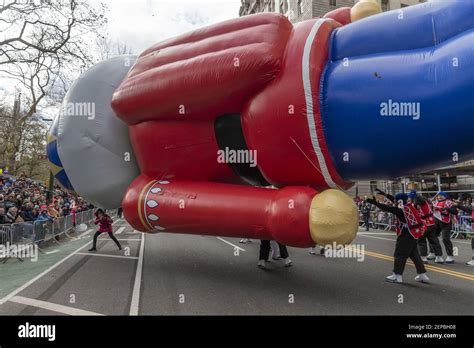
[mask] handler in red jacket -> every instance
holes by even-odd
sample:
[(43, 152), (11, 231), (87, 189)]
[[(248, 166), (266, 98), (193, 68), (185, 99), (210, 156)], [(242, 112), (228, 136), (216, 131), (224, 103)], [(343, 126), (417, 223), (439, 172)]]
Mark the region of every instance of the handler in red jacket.
[(99, 224), (99, 230), (94, 234), (93, 241), (93, 247), (88, 251), (96, 251), (96, 245), (98, 236), (102, 233), (108, 233), (110, 238), (114, 241), (120, 250), (123, 250), (118, 240), (113, 234), (112, 222), (113, 222), (112, 218), (108, 215), (100, 208), (95, 213), (96, 218), (93, 224)]
[(410, 258), (414, 264), (417, 272), (416, 281), (426, 283), (430, 281), (426, 273), (426, 269), (418, 252), (417, 245), (417, 240), (424, 234), (425, 227), (421, 218), (416, 208), (410, 203), (408, 203), (408, 196), (404, 193), (397, 193), (393, 199), (393, 206), (377, 202), (375, 198), (367, 199), (367, 203), (373, 204), (382, 210), (393, 214), (396, 218), (396, 229), (397, 237), (394, 255), (394, 266), (392, 275), (387, 276), (386, 281), (394, 283), (403, 283), (402, 275), (408, 258)]

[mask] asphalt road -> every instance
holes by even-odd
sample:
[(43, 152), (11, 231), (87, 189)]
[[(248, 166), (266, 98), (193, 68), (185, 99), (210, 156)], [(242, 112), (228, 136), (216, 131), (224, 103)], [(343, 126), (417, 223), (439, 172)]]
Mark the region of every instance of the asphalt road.
[[(334, 315), (342, 314), (359, 315), (369, 314), (386, 315), (406, 314), (411, 315), (474, 314), (473, 297), (474, 291), (474, 268), (465, 266), (463, 262), (470, 258), (470, 241), (454, 241), (459, 250), (458, 263), (451, 265), (430, 265), (427, 270), (432, 284), (421, 284), (414, 281), (415, 269), (411, 264), (407, 265), (404, 276), (404, 284), (389, 284), (383, 280), (391, 271), (395, 236), (389, 232), (360, 232), (354, 243), (365, 250), (358, 258), (329, 258), (309, 255), (307, 249), (289, 248), (290, 257), (293, 261), (293, 267), (285, 268), (282, 261), (270, 261), (266, 270), (256, 268), (259, 243), (239, 244), (238, 240), (205, 236), (163, 234), (145, 235), (136, 232), (121, 219), (113, 225), (124, 248), (122, 252), (105, 236), (99, 241), (97, 253), (89, 253), (91, 232), (77, 241), (78, 247), (7, 294), (0, 299), (0, 315), (75, 315), (79, 314), (102, 315), (207, 315), (211, 314), (234, 315), (266, 314), (285, 315), (289, 314)], [(1, 267), (7, 267), (18, 261), (10, 261)]]

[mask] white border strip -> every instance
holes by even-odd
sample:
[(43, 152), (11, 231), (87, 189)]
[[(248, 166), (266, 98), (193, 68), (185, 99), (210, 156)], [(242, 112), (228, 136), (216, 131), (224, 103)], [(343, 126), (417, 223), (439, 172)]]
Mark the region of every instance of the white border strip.
[(139, 309), (140, 295), (140, 291), (142, 278), (143, 262), (144, 254), (145, 234), (143, 233), (142, 235), (140, 248), (137, 267), (135, 275), (135, 279), (134, 284), (132, 296), (129, 315), (134, 315), (134, 316), (138, 315)]
[(45, 301), (33, 299), (21, 296), (15, 296), (10, 299), (10, 302), (12, 302), (25, 305), (43, 309), (51, 311), (68, 315), (74, 315), (101, 316), (105, 315), (99, 313), (80, 309), (62, 305)]
[(121, 234), (125, 229), (127, 227), (120, 227), (115, 233), (115, 235)]
[(224, 239), (220, 237), (215, 237), (219, 240), (233, 247), (235, 248), (233, 249), (237, 249), (241, 251), (245, 251), (246, 250), (242, 248)]
[(26, 283), (21, 286), (10, 293), (0, 300), (0, 305), (10, 300), (12, 297), (17, 295), (17, 294), (25, 289), (51, 271), (70, 258), (92, 242), (92, 239), (85, 244), (80, 247), (73, 252), (62, 259), (50, 267), (33, 278)]
[[(1, 305), (8, 301), (22, 291), (51, 271), (67, 260), (72, 257), (81, 250), (92, 242), (92, 240), (91, 240), (86, 243), (77, 249), (73, 252), (57, 262), (53, 265), (30, 280), (18, 288), (14, 290), (0, 300), (0, 305)], [(121, 220), (120, 218), (113, 223), (113, 225), (117, 222)]]
[(134, 256), (115, 255), (108, 254), (104, 254), (90, 253), (92, 252), (87, 253), (79, 252), (81, 253), (76, 253), (76, 255), (91, 256), (101, 257), (118, 258), (135, 260), (139, 258)]
[(328, 170), (327, 165), (319, 144), (314, 116), (312, 92), (310, 77), (310, 55), (312, 46), (315, 38), (321, 26), (326, 20), (317, 20), (313, 26), (307, 39), (304, 48), (302, 63), (302, 75), (306, 105), (308, 126), (309, 128), (311, 141), (319, 163), (322, 174), (327, 185), (332, 188), (337, 188), (338, 186), (332, 179)]

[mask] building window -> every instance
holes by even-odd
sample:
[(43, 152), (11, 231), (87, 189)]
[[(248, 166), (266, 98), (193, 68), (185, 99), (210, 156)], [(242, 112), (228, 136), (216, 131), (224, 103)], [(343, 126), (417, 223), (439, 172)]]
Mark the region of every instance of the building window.
[(298, 0), (298, 2), (297, 11), (298, 15), (302, 15), (303, 13), (303, 2), (302, 0)]
[(332, 6), (337, 6), (337, 1), (335, 0), (329, 0), (329, 5)]
[(390, 9), (389, 4), (389, 0), (382, 0), (381, 3), (382, 12), (383, 11), (389, 11)]

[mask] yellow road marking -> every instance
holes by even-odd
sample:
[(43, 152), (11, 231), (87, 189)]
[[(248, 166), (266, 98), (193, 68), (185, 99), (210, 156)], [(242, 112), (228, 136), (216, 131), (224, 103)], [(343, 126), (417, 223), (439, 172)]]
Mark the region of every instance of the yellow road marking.
[[(474, 275), (455, 271), (430, 265), (425, 265), (425, 268), (432, 271), (445, 274), (464, 279), (472, 281), (474, 281)], [(376, 258), (383, 259), (388, 261), (392, 261), (395, 259), (391, 256), (387, 255), (369, 251), (363, 251), (364, 254)], [(407, 265), (414, 266), (413, 262), (411, 261), (407, 261)], [(355, 247), (351, 247), (356, 251), (360, 251), (360, 249), (355, 249)]]

